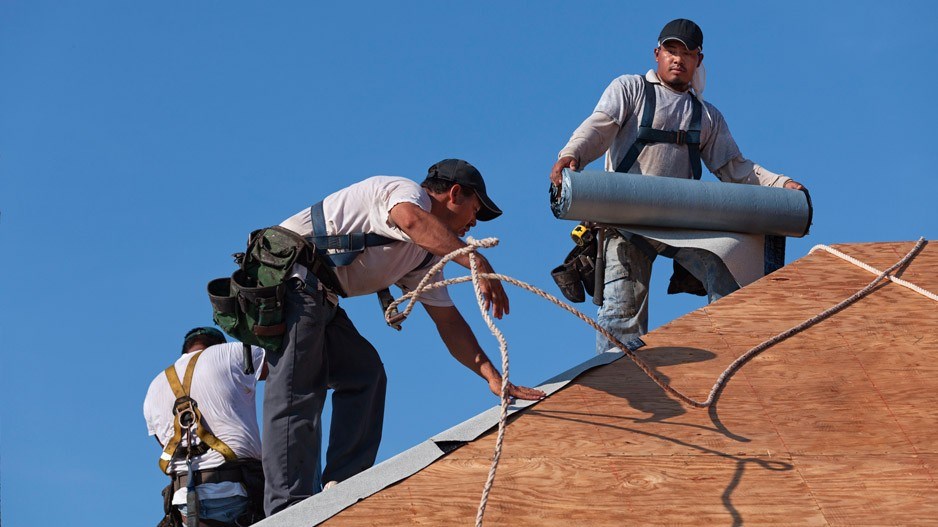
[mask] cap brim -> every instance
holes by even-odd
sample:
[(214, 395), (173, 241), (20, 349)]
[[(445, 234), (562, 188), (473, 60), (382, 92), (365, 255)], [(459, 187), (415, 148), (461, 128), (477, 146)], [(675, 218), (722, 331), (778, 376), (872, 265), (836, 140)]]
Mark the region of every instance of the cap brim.
[(686, 42), (683, 38), (675, 36), (669, 36), (660, 40), (659, 44), (662, 45), (667, 41), (674, 40), (679, 42), (684, 45), (687, 49), (692, 51), (700, 48), (700, 45), (692, 41)]
[(479, 221), (490, 221), (500, 216), (502, 212), (487, 195), (477, 190), (476, 193), (482, 206), (475, 218)]

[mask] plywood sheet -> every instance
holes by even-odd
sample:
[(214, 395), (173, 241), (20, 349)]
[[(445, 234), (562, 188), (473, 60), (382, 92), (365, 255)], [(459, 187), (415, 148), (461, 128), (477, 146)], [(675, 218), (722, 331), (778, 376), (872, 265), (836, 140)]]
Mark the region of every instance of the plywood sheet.
[[(886, 284), (863, 300), (757, 356), (730, 380), (714, 409), (702, 410), (685, 407), (670, 397), (626, 359), (589, 371), (547, 400), (514, 416), (508, 427), (504, 451), (486, 515), (488, 525), (938, 525), (938, 303), (893, 284)], [(841, 301), (874, 279), (874, 275), (819, 251), (728, 297), (649, 333), (639, 355), (678, 389), (699, 400), (705, 399), (716, 377), (747, 349)], [(326, 525), (472, 525), (491, 458), (495, 435), (493, 431), (439, 459), (424, 470), (364, 500), (327, 521)], [(902, 258), (913, 242), (839, 245), (839, 249), (882, 270)], [(938, 292), (938, 247), (930, 244), (902, 273), (901, 277)]]

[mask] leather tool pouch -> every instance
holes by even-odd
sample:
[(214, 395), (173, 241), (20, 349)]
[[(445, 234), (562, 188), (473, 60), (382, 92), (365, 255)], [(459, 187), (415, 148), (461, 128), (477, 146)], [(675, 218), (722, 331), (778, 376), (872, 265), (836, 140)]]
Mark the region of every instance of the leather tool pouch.
[(594, 236), (591, 241), (581, 246), (574, 247), (567, 256), (562, 264), (551, 271), (551, 275), (564, 297), (575, 303), (580, 303), (585, 301), (586, 296), (593, 296), (595, 280), (595, 259), (597, 248), (597, 244)]

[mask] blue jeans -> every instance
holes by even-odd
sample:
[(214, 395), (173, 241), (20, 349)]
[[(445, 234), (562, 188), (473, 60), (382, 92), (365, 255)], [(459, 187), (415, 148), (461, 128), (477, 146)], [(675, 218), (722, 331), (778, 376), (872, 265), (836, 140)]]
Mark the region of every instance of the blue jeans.
[[(623, 343), (632, 338), (644, 335), (648, 330), (648, 291), (654, 259), (621, 236), (610, 232), (605, 241), (605, 268), (603, 302), (598, 311), (598, 323)], [(678, 248), (673, 258), (702, 283), (707, 293), (710, 303), (736, 290), (740, 287), (720, 258), (708, 251), (695, 248)], [(597, 332), (596, 343), (597, 354), (616, 347), (613, 343)], [(669, 247), (657, 241), (647, 239), (652, 248), (660, 252)]]
[[(233, 525), (236, 519), (248, 510), (249, 502), (248, 498), (244, 496), (229, 496), (231, 497), (199, 500), (199, 518), (213, 520)], [(179, 511), (186, 517), (188, 509), (186, 505), (177, 505)]]

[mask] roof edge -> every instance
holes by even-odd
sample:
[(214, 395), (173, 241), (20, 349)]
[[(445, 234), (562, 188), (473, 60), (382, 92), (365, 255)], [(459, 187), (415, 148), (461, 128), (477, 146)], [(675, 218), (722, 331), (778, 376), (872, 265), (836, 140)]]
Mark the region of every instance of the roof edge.
[[(258, 527), (304, 527), (321, 523), (358, 502), (420, 471), (447, 453), (464, 444), (474, 440), (499, 424), (500, 406), (494, 406), (461, 423), (446, 430), (336, 485), (325, 492), (321, 492), (254, 525)], [(543, 382), (536, 387), (549, 396), (563, 388), (577, 377), (590, 369), (609, 364), (623, 357), (625, 353), (611, 350), (595, 356)], [(507, 408), (510, 415), (534, 405), (540, 401), (516, 401)], [(637, 339), (627, 344), (634, 350), (645, 344)]]

